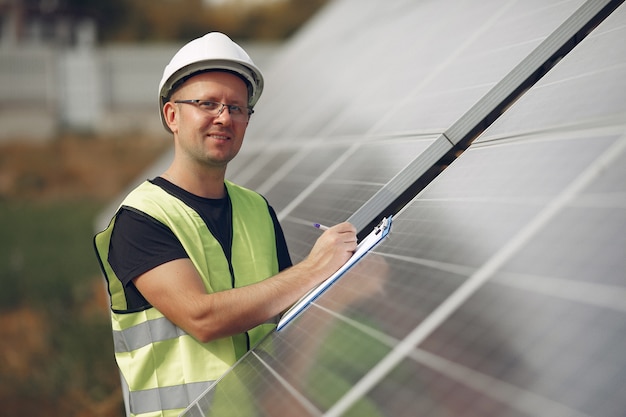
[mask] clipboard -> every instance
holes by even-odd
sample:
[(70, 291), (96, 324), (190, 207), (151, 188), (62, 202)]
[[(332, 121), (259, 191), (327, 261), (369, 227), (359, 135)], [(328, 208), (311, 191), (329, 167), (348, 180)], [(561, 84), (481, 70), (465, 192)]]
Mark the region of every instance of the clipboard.
[(316, 299), (365, 255), (385, 238), (389, 234), (392, 222), (392, 215), (383, 219), (372, 231), (372, 232), (359, 243), (354, 253), (346, 263), (336, 272), (316, 287), (311, 290), (296, 302), (281, 318), (275, 330), (279, 331), (305, 309), (310, 303)]

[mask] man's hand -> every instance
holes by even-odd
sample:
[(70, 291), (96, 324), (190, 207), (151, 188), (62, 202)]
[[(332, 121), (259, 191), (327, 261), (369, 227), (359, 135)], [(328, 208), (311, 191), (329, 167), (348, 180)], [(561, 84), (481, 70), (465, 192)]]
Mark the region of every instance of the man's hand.
[(302, 263), (314, 270), (319, 271), (321, 275), (327, 278), (339, 269), (352, 255), (356, 249), (357, 243), (356, 228), (350, 223), (345, 222), (336, 225), (328, 229), (319, 237), (308, 256)]

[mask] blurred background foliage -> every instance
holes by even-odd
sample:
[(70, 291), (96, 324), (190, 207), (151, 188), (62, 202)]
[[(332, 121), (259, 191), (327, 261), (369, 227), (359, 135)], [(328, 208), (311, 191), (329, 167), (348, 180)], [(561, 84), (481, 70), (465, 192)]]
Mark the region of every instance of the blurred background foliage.
[[(0, 310), (0, 415), (88, 416), (117, 417), (124, 415), (118, 374), (114, 361), (108, 307), (108, 297), (93, 249), (94, 219), (109, 202), (169, 147), (170, 142), (152, 138), (125, 137), (105, 138), (67, 132), (52, 140), (34, 143), (17, 138), (0, 142)], [(99, 44), (118, 43), (183, 42), (211, 31), (223, 31), (236, 40), (278, 41), (289, 37), (327, 1), (323, 0), (224, 0), (220, 1), (176, 0), (0, 0), (0, 14), (18, 6), (19, 14), (44, 20), (64, 18), (77, 21), (88, 18), (96, 22)]]
[(188, 40), (210, 31), (221, 31), (238, 40), (281, 40), (289, 37), (314, 13), (328, 1), (326, 0), (189, 0), (21, 0), (25, 13), (36, 13), (41, 16), (63, 15), (73, 18), (92, 18), (98, 27), (99, 39), (102, 43), (117, 42), (147, 42)]
[(92, 416), (117, 417), (124, 415), (118, 375), (113, 355), (111, 329), (108, 308), (108, 297), (93, 249), (94, 220), (112, 198), (120, 192), (169, 147), (169, 142), (161, 139), (130, 137), (100, 137), (73, 135), (64, 135), (51, 141), (36, 143), (0, 143), (0, 289), (0, 415)]

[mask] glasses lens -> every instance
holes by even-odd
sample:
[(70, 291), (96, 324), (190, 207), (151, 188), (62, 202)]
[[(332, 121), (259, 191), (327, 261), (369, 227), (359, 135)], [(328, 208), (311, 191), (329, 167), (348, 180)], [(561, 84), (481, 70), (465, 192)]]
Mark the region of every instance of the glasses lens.
[(191, 104), (196, 106), (203, 111), (211, 116), (216, 117), (222, 114), (227, 109), (230, 117), (235, 121), (247, 121), (252, 111), (246, 107), (224, 104), (219, 102), (195, 100), (179, 100), (175, 103), (186, 104)]

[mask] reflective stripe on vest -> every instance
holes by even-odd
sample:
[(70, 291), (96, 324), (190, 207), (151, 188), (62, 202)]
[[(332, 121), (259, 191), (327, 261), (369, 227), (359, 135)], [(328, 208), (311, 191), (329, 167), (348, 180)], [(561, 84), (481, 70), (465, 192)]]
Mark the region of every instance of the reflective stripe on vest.
[[(96, 236), (95, 242), (102, 269), (108, 281), (111, 298), (111, 314), (117, 364), (129, 389), (129, 404), (132, 415), (145, 415), (174, 416), (193, 401), (198, 395), (232, 366), (247, 350), (248, 337), (244, 334), (223, 338), (202, 344), (173, 324), (155, 308), (138, 311), (128, 311), (123, 286), (107, 262), (110, 238), (115, 222), (115, 216), (106, 230)], [(152, 183), (145, 182), (129, 195), (122, 204), (143, 213), (169, 227), (180, 241), (200, 275), (209, 293), (232, 288), (230, 268), (219, 243), (208, 230), (200, 215), (178, 199)], [(233, 212), (232, 268), (236, 287), (253, 284), (277, 273), (278, 267), (273, 223), (265, 200), (258, 194), (226, 182)], [(276, 324), (263, 324), (249, 331), (251, 346), (257, 342), (274, 328)], [(154, 414), (154, 410), (163, 412)]]
[(133, 414), (142, 414), (158, 412), (162, 410), (173, 410), (176, 416), (181, 412), (208, 389), (214, 381), (208, 381), (168, 387), (156, 388), (147, 390), (130, 392), (129, 396), (130, 406)]
[[(147, 321), (127, 329), (121, 330), (113, 330), (113, 337), (115, 353), (134, 351), (155, 342), (159, 342), (177, 338), (187, 334), (186, 332), (164, 317)], [(266, 325), (275, 326), (277, 320), (271, 319), (263, 323)]]
[(141, 323), (128, 329), (113, 331), (113, 337), (115, 352), (129, 352), (139, 349), (152, 343), (164, 341), (177, 338), (186, 334), (185, 332), (166, 318), (161, 318)]

